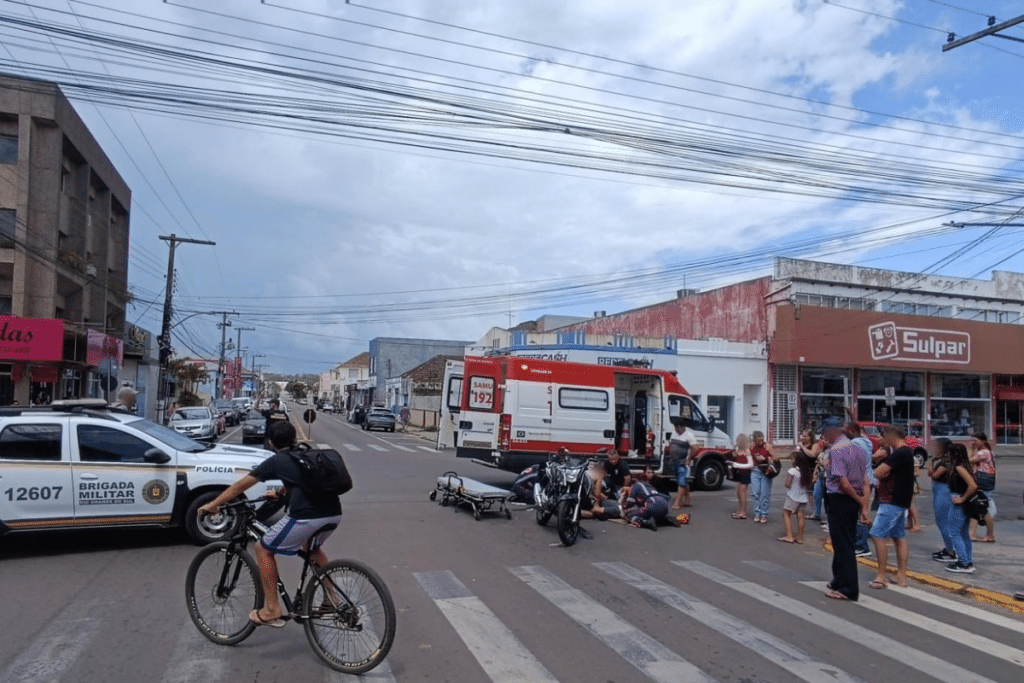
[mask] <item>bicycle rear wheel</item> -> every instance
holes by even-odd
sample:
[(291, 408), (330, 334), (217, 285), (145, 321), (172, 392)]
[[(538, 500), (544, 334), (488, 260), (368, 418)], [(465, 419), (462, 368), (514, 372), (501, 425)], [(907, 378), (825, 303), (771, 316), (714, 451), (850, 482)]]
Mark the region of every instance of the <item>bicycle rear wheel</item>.
[(317, 575), (310, 579), (303, 592), (303, 606), (308, 616), (304, 624), (306, 635), (313, 649), (324, 662), (333, 669), (350, 674), (361, 674), (378, 666), (387, 655), (393, 643), (396, 629), (396, 614), (391, 596), (382, 579), (368, 566), (354, 560), (336, 560), (326, 564)]
[(214, 643), (225, 645), (233, 645), (242, 641), (254, 631), (255, 625), (249, 619), (250, 612), (262, 604), (263, 596), (256, 562), (247, 552), (230, 551), (228, 542), (219, 542), (206, 546), (198, 552), (189, 567), (186, 578), (186, 602), (191, 619), (202, 634)]

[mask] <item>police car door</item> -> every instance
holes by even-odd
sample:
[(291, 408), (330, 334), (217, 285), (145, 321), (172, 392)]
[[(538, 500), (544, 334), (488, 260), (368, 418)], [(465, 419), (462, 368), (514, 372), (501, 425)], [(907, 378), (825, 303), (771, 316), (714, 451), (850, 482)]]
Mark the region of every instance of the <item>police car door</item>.
[(64, 432), (67, 420), (43, 416), (27, 416), (7, 421), (0, 431), (0, 522), (13, 530), (70, 523), (73, 518), (72, 472)]
[[(165, 523), (170, 521), (176, 480), (176, 466), (173, 450), (148, 440), (143, 435), (115, 422), (98, 424), (94, 421), (72, 422), (73, 453), (72, 464), (75, 493), (76, 518), (79, 522), (93, 520), (99, 523)], [(146, 461), (146, 453), (154, 449), (164, 452), (172, 458), (164, 464)]]

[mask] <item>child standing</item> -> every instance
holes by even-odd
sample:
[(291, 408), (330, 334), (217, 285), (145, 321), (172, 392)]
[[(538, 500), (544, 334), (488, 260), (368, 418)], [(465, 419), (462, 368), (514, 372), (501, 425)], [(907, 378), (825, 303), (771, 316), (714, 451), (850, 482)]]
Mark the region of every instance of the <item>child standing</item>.
[[(813, 485), (815, 461), (801, 450), (793, 452), (792, 456), (793, 466), (788, 470), (785, 482), (787, 493), (783, 511), (783, 520), (785, 527), (785, 535), (777, 539), (782, 542), (802, 544), (805, 527), (805, 514), (804, 510), (810, 499), (808, 491)], [(797, 533), (795, 538), (792, 531), (792, 516), (795, 512), (797, 519)]]
[(749, 446), (748, 436), (741, 434), (736, 437), (735, 445), (729, 465), (734, 470), (734, 477), (737, 484), (736, 492), (738, 508), (736, 512), (731, 515), (733, 519), (745, 520), (747, 517), (746, 513), (747, 505), (747, 493), (751, 480), (751, 471), (754, 465), (753, 458)]

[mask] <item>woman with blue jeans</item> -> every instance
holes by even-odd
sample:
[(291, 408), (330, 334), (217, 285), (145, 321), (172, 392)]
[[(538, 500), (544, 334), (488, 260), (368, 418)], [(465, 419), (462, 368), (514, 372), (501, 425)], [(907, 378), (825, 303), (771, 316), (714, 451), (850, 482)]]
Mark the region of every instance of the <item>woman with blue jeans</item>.
[(957, 560), (947, 566), (947, 571), (958, 573), (973, 573), (975, 569), (973, 563), (970, 523), (971, 519), (965, 504), (968, 499), (979, 489), (973, 475), (967, 449), (961, 444), (953, 443), (948, 450), (951, 470), (948, 481), (951, 505), (948, 520), (949, 530)]
[(770, 447), (765, 443), (764, 434), (759, 431), (752, 432), (753, 444), (750, 449), (754, 464), (751, 474), (751, 489), (753, 494), (755, 506), (754, 511), (755, 515), (754, 522), (767, 523), (767, 516), (770, 506), (771, 499), (772, 479), (765, 473), (772, 467), (777, 475), (779, 468), (777, 461)]
[(939, 551), (932, 554), (933, 560), (948, 563), (957, 559), (952, 535), (950, 529), (949, 516), (952, 505), (948, 481), (950, 472), (949, 449), (952, 443), (949, 439), (940, 436), (928, 444), (929, 458), (929, 475), (932, 481), (933, 505), (935, 521), (943, 539), (944, 547)]

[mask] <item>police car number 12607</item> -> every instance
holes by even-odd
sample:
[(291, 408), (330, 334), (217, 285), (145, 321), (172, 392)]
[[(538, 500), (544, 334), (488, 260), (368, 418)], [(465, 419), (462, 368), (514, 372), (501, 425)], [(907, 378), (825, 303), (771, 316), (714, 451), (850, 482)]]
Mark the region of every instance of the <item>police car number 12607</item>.
[(59, 499), (60, 494), (64, 487), (60, 486), (49, 487), (45, 486), (41, 487), (28, 487), (8, 488), (3, 492), (9, 501), (21, 501), (54, 500)]

